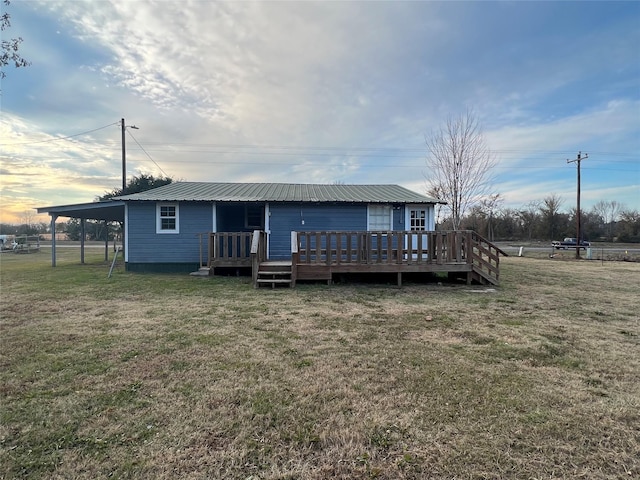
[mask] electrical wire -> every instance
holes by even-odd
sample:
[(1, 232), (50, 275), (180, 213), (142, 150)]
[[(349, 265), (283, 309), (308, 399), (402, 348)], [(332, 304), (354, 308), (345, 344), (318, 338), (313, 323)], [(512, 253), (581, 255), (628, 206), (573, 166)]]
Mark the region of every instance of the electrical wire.
[[(161, 172), (167, 177), (166, 173), (152, 157), (148, 151), (165, 152), (176, 152), (174, 147), (179, 147), (183, 154), (252, 155), (291, 157), (354, 157), (370, 159), (379, 158), (414, 158), (418, 155), (426, 155), (425, 148), (407, 147), (357, 147), (273, 145), (267, 144), (228, 144), (177, 142), (166, 143), (160, 142), (146, 143), (160, 148), (144, 148), (128, 128), (127, 131), (136, 144)], [(530, 163), (536, 160), (552, 161), (552, 157), (560, 157), (574, 154), (570, 151), (552, 150), (500, 149), (502, 150), (490, 150), (503, 162), (511, 158), (521, 160), (525, 157)], [(637, 162), (637, 155), (624, 152), (607, 152), (591, 151), (592, 159), (606, 157), (606, 163), (626, 164), (630, 162)], [(68, 136), (39, 141), (7, 144), (1, 142), (1, 146), (21, 146), (55, 142), (78, 137), (120, 124), (119, 121), (101, 127)], [(538, 163), (534, 165), (496, 165), (495, 169), (506, 170), (518, 169), (527, 170), (557, 168), (561, 166), (552, 164), (542, 165)], [(107, 147), (115, 145), (114, 141), (77, 142), (74, 146), (90, 151), (101, 145)], [(420, 168), (425, 165), (391, 163), (376, 163), (372, 166), (379, 168), (391, 167), (398, 168)], [(322, 160), (314, 161), (307, 160), (303, 163), (283, 161), (269, 162), (270, 165), (292, 166), (320, 164)], [(637, 171), (637, 168), (628, 169), (584, 165), (584, 170), (605, 171)], [(228, 164), (228, 161), (205, 160), (183, 160), (183, 164)], [(43, 158), (43, 156), (36, 156), (9, 154), (8, 158)], [(265, 162), (241, 160), (242, 165), (264, 165)], [(46, 156), (48, 160), (56, 157)]]
[(66, 140), (72, 138), (84, 135), (110, 127), (118, 124), (121, 122), (116, 122), (111, 124), (91, 130), (72, 135), (67, 136), (63, 137), (58, 137), (46, 140), (18, 143), (0, 143), (0, 146), (17, 146), (22, 145), (20, 146), (28, 145), (46, 143), (54, 142), (62, 140)]
[(131, 130), (127, 130), (127, 132), (140, 148), (154, 164), (161, 171), (165, 177), (170, 177), (166, 173), (156, 162), (149, 154), (130, 131)]
[[(291, 166), (314, 165), (327, 165), (326, 161), (314, 158), (303, 163), (299, 161), (271, 160), (267, 162), (252, 160), (237, 160), (233, 163), (245, 165)], [(539, 163), (522, 165), (497, 164), (494, 168), (500, 170), (546, 170), (554, 168), (576, 168), (561, 162), (557, 164), (553, 163), (547, 158), (548, 163), (543, 164)], [(640, 169), (640, 165), (630, 168), (619, 168), (621, 163), (629, 162), (611, 161), (607, 160), (606, 163), (618, 163), (614, 166), (586, 164), (582, 166), (582, 170), (605, 171), (619, 171), (636, 172)], [(390, 168), (424, 168), (425, 164), (423, 160), (421, 163), (376, 162), (368, 165), (358, 164), (359, 167)], [(219, 165), (229, 165), (229, 160), (219, 160), (190, 158), (180, 160), (181, 165), (198, 165), (202, 164)], [(39, 155), (8, 154), (2, 158), (18, 160), (23, 159), (41, 159), (45, 157)], [(165, 173), (144, 147), (132, 136), (137, 145), (157, 167)], [(68, 160), (72, 157), (55, 156), (47, 155), (46, 160)], [(344, 165), (351, 165), (347, 162), (342, 162), (338, 161), (330, 164), (335, 166)], [(234, 154), (237, 152), (217, 152), (215, 153)], [(365, 159), (374, 158), (374, 156), (366, 156)], [(415, 158), (413, 157), (399, 157), (403, 158)]]

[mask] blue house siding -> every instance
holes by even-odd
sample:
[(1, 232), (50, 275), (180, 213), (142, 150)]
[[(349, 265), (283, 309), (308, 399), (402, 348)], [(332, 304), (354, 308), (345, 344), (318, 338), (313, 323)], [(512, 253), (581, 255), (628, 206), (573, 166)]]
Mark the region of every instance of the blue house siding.
[[(200, 246), (198, 233), (208, 232), (212, 230), (213, 213), (211, 202), (179, 202), (179, 233), (156, 233), (156, 202), (129, 202), (127, 210), (128, 214), (127, 223), (127, 256), (128, 270), (144, 270), (144, 264), (173, 265), (169, 270), (192, 270), (200, 265)], [(182, 263), (183, 269), (177, 266)]]
[(270, 214), (269, 258), (274, 260), (291, 258), (291, 231), (362, 231), (367, 229), (367, 204), (340, 204), (272, 203), (269, 206)]
[[(178, 204), (179, 233), (156, 233), (157, 201), (133, 201), (127, 203), (127, 269), (134, 271), (195, 271), (200, 263), (200, 239), (198, 234), (214, 231), (238, 232), (245, 231), (245, 203), (229, 203), (217, 202), (216, 220), (218, 225), (213, 225), (213, 202), (165, 202)], [(367, 231), (368, 204), (364, 203), (331, 203), (269, 202), (269, 258), (273, 260), (287, 260), (291, 258), (291, 231)], [(408, 206), (395, 204), (392, 208), (392, 230), (407, 230), (406, 218)], [(429, 211), (428, 218), (433, 219), (433, 205), (423, 205)], [(203, 254), (207, 255), (206, 240), (203, 244)]]

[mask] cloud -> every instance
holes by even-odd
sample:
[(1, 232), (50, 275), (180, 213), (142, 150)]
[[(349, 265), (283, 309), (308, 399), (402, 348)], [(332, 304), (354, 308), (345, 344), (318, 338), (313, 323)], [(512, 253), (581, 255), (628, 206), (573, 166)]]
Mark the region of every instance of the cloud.
[(604, 141), (606, 146), (618, 151), (617, 142), (623, 139), (631, 139), (636, 149), (640, 148), (640, 139), (632, 138), (638, 125), (638, 111), (640, 111), (640, 100), (616, 99), (597, 106), (587, 111), (546, 121), (530, 122), (525, 125), (506, 125), (485, 134), (490, 145), (498, 145), (499, 150), (510, 151), (536, 152), (542, 150), (548, 151), (574, 149), (589, 149), (589, 145), (598, 145)]
[[(424, 136), (450, 116), (473, 107), (484, 126), (489, 145), (499, 156), (498, 178), (513, 203), (550, 192), (571, 192), (575, 185), (574, 166), (562, 163), (580, 150), (590, 152), (589, 168), (597, 168), (599, 190), (638, 183), (633, 178), (640, 148), (637, 50), (637, 6), (603, 4), (480, 2), (147, 2), (50, 1), (17, 3), (16, 28), (25, 29), (25, 55), (32, 54), (35, 65), (3, 80), (3, 136), (15, 145), (3, 148), (3, 169), (13, 174), (3, 194), (42, 199), (41, 204), (56, 203), (60, 197), (54, 187), (73, 183), (63, 191), (72, 203), (89, 200), (120, 185), (121, 140), (118, 125), (70, 141), (33, 144), (120, 121), (141, 127), (132, 132), (147, 152), (126, 136), (128, 174), (165, 172), (174, 178), (195, 181), (264, 181), (378, 183), (396, 183), (424, 192)], [(615, 176), (612, 164), (630, 172)], [(576, 18), (570, 26), (559, 19)], [(591, 171), (585, 166), (586, 186)]]
[[(385, 119), (384, 112), (402, 91), (413, 90), (406, 80), (423, 69), (431, 54), (424, 49), (425, 40), (432, 39), (434, 44), (445, 29), (440, 19), (414, 21), (415, 7), (345, 3), (338, 7), (321, 3), (224, 3), (218, 2), (164, 3), (162, 9), (145, 2), (75, 2), (70, 5), (65, 2), (57, 7), (84, 42), (98, 42), (111, 58), (100, 69), (110, 83), (131, 90), (163, 111), (179, 110), (193, 114), (212, 124), (223, 125), (229, 133), (241, 132), (246, 142), (287, 141), (291, 144), (306, 143), (311, 136), (334, 144), (353, 139), (353, 128), (377, 118)], [(398, 89), (390, 93), (389, 84), (396, 84)], [(422, 45), (420, 54), (415, 54), (415, 45)], [(409, 93), (403, 103), (412, 104)], [(422, 6), (423, 14), (432, 7)], [(402, 31), (396, 27), (401, 24), (407, 25)]]

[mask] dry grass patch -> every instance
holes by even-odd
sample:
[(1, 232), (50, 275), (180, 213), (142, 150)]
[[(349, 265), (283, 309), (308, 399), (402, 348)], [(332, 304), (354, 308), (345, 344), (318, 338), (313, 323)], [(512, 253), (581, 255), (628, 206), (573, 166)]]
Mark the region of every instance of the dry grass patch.
[(254, 290), (245, 278), (200, 279), (186, 276), (126, 274), (121, 269), (108, 281), (108, 264), (77, 265), (72, 258), (52, 270), (46, 256), (2, 257), (0, 461), (4, 478), (249, 478), (262, 479), (385, 478), (631, 478), (640, 475), (639, 299), (640, 265), (508, 258), (502, 262), (503, 285), (496, 289), (458, 285), (409, 285), (400, 289), (383, 285), (301, 286), (294, 290)]

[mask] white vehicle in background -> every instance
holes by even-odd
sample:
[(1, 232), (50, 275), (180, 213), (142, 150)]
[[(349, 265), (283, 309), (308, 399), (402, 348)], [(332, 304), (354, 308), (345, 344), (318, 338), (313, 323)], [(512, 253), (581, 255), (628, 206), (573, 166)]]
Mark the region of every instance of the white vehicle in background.
[(0, 235), (0, 251), (12, 250), (14, 248), (14, 244), (16, 244), (14, 235), (6, 235), (2, 234), (4, 235)]
[(0, 249), (3, 251), (11, 250), (15, 253), (34, 253), (40, 251), (40, 239), (38, 235), (19, 235), (15, 236), (9, 235), (0, 235)]

